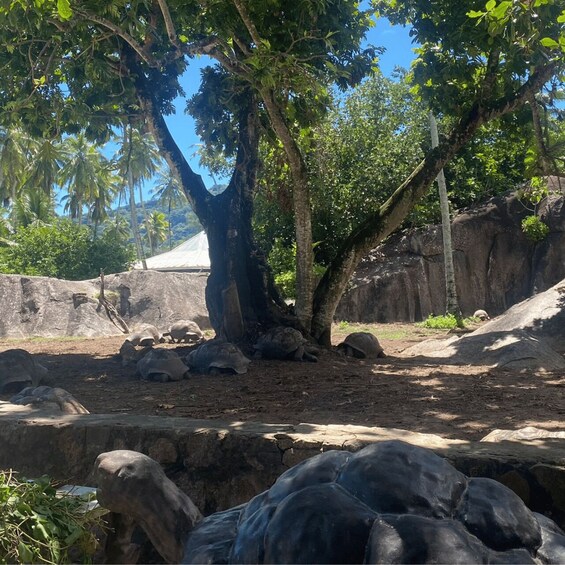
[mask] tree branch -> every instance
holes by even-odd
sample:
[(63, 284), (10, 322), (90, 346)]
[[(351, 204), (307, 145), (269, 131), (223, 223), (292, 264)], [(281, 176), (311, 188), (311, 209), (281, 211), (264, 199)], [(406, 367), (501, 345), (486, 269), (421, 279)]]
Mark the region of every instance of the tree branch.
[(494, 48), (489, 54), (486, 66), (485, 75), (481, 89), (481, 97), (486, 99), (492, 95), (493, 89), (496, 82), (498, 66), (500, 59), (500, 48)]
[(172, 45), (174, 45), (177, 49), (181, 50), (181, 46), (178, 39), (175, 28), (174, 23), (171, 17), (170, 12), (166, 0), (157, 0), (159, 7), (163, 17), (167, 34)]
[(241, 0), (232, 0), (242, 20), (250, 35), (252, 40), (258, 48), (261, 44), (261, 39), (257, 29), (254, 24), (249, 15), (246, 8)]
[(81, 9), (75, 8), (75, 13), (112, 31), (118, 36), (122, 38), (142, 59), (148, 65), (153, 68), (158, 68), (161, 66), (159, 61), (150, 54), (146, 52), (142, 46), (131, 36), (114, 23), (102, 17)]
[(441, 169), (473, 136), (479, 127), (485, 123), (515, 110), (524, 103), (532, 92), (539, 91), (557, 70), (557, 63), (551, 63), (537, 69), (513, 95), (501, 98), (488, 105), (482, 105), (477, 102), (463, 117), (447, 139), (429, 153), (404, 182), (394, 192), (375, 214), (365, 220), (343, 243), (319, 284), (314, 296), (314, 316), (312, 328), (312, 334), (322, 342), (329, 342), (330, 336), (326, 334), (339, 300), (350, 278), (362, 257), (398, 228), (414, 205), (426, 192)]

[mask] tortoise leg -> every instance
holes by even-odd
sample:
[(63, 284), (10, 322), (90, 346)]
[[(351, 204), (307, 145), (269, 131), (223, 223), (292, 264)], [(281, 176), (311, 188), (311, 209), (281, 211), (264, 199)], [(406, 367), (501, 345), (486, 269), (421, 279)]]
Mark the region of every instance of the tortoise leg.
[(303, 360), (311, 362), (318, 362), (318, 358), (314, 355), (305, 351), (304, 353)]
[(294, 359), (299, 361), (303, 361), (316, 362), (318, 361), (317, 357), (309, 353), (305, 350), (304, 346), (300, 346), (296, 351), (294, 355)]

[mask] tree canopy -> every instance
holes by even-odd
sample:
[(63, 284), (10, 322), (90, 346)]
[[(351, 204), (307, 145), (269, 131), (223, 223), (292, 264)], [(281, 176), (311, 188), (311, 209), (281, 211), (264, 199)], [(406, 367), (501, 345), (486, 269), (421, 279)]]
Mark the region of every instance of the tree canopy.
[[(412, 34), (421, 46), (411, 75), (415, 92), (438, 114), (451, 117), (453, 126), (436, 149), (427, 151), (423, 159), (373, 212), (368, 212), (342, 241), (313, 296), (311, 194), (316, 171), (307, 158), (307, 140), (329, 104), (329, 84), (343, 88), (359, 81), (370, 71), (374, 50), (361, 50), (361, 40), (371, 21), (355, 0), (326, 0), (303, 2), (229, 0), (199, 1), (173, 0), (100, 2), (96, 0), (14, 0), (0, 4), (0, 65), (7, 79), (0, 89), (0, 121), (24, 124), (29, 131), (48, 137), (85, 128), (88, 138), (103, 140), (122, 124), (141, 123), (149, 127), (209, 236), (212, 267), (206, 298), (217, 333), (238, 338), (252, 325), (292, 320), (273, 287), (262, 257), (253, 240), (251, 222), (261, 135), (281, 145), (292, 184), (291, 202), (295, 223), (297, 278), (297, 314), (299, 324), (321, 342), (329, 343), (329, 329), (337, 303), (356, 265), (365, 254), (401, 224), (431, 184), (439, 171), (472, 139), (480, 127), (519, 109), (550, 83), (558, 81), (564, 69), (565, 13), (558, 1), (541, 0), (525, 3), (468, 0), (443, 2), (374, 0), (374, 7), (393, 22), (412, 26)], [(214, 95), (207, 106), (192, 111), (206, 111), (217, 127), (208, 129), (210, 141), (222, 146), (233, 158), (234, 166), (227, 190), (213, 197), (187, 163), (162, 118), (172, 111), (173, 98), (183, 94), (178, 80), (193, 56), (205, 54), (217, 61), (217, 68), (205, 73), (202, 91)]]

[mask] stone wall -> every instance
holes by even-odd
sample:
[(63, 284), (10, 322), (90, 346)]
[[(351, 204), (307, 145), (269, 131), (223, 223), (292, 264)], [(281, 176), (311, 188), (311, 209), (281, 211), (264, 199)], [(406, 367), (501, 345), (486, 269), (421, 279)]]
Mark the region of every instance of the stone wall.
[[(498, 315), (513, 305), (552, 286), (565, 277), (565, 202), (563, 196), (552, 196), (545, 201), (537, 213), (550, 229), (548, 237), (536, 244), (528, 240), (521, 230), (521, 220), (531, 213), (514, 193), (505, 196), (494, 198), (483, 205), (462, 211), (453, 220), (452, 231), (457, 290), (463, 316), (470, 316), (478, 309), (485, 309), (491, 316)], [(395, 235), (372, 252), (359, 266), (336, 312), (336, 319), (357, 322), (372, 322), (419, 321), (431, 314), (445, 313), (445, 290), (441, 226), (433, 226), (428, 229), (409, 230)]]
[(343, 425), (284, 425), (211, 421), (127, 415), (88, 415), (53, 417), (37, 417), (27, 408), (0, 402), (0, 469), (12, 468), (30, 477), (46, 474), (69, 483), (90, 485), (89, 476), (96, 458), (100, 453), (115, 449), (131, 449), (145, 453), (161, 463), (170, 478), (191, 497), (205, 515), (246, 501), (269, 487), (281, 473), (302, 460), (331, 449), (357, 450), (372, 442), (397, 439), (428, 448), (447, 458), (456, 468), (469, 475), (491, 477), (504, 483), (520, 495), (531, 509), (547, 514), (565, 527), (565, 440), (557, 438), (535, 439), (521, 443), (509, 441), (471, 443), (401, 430)]

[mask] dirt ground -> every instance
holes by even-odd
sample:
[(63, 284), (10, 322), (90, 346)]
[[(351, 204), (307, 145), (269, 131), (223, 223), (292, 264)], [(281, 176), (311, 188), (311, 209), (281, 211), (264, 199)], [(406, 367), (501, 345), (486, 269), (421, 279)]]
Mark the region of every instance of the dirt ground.
[[(446, 333), (422, 329), (410, 324), (389, 324), (365, 326), (341, 324), (335, 327), (333, 341), (336, 345), (350, 331), (371, 330), (378, 336), (388, 357), (372, 361), (348, 358), (326, 351), (316, 363), (302, 362), (253, 360), (246, 375), (192, 375), (182, 382), (160, 383), (141, 381), (135, 374), (135, 367), (123, 368), (117, 354), (124, 338), (0, 340), (0, 351), (17, 347), (38, 355), (39, 361), (49, 369), (48, 384), (69, 390), (91, 413), (122, 413), (274, 423), (352, 424), (405, 429), (453, 438), (478, 440), (495, 428), (516, 429), (530, 425), (553, 430), (565, 428), (565, 372), (492, 369), (482, 366), (457, 366), (439, 365), (420, 359), (403, 357), (402, 351), (414, 343), (431, 337), (440, 338)], [(190, 347), (165, 344), (158, 347), (173, 347), (184, 356)]]

